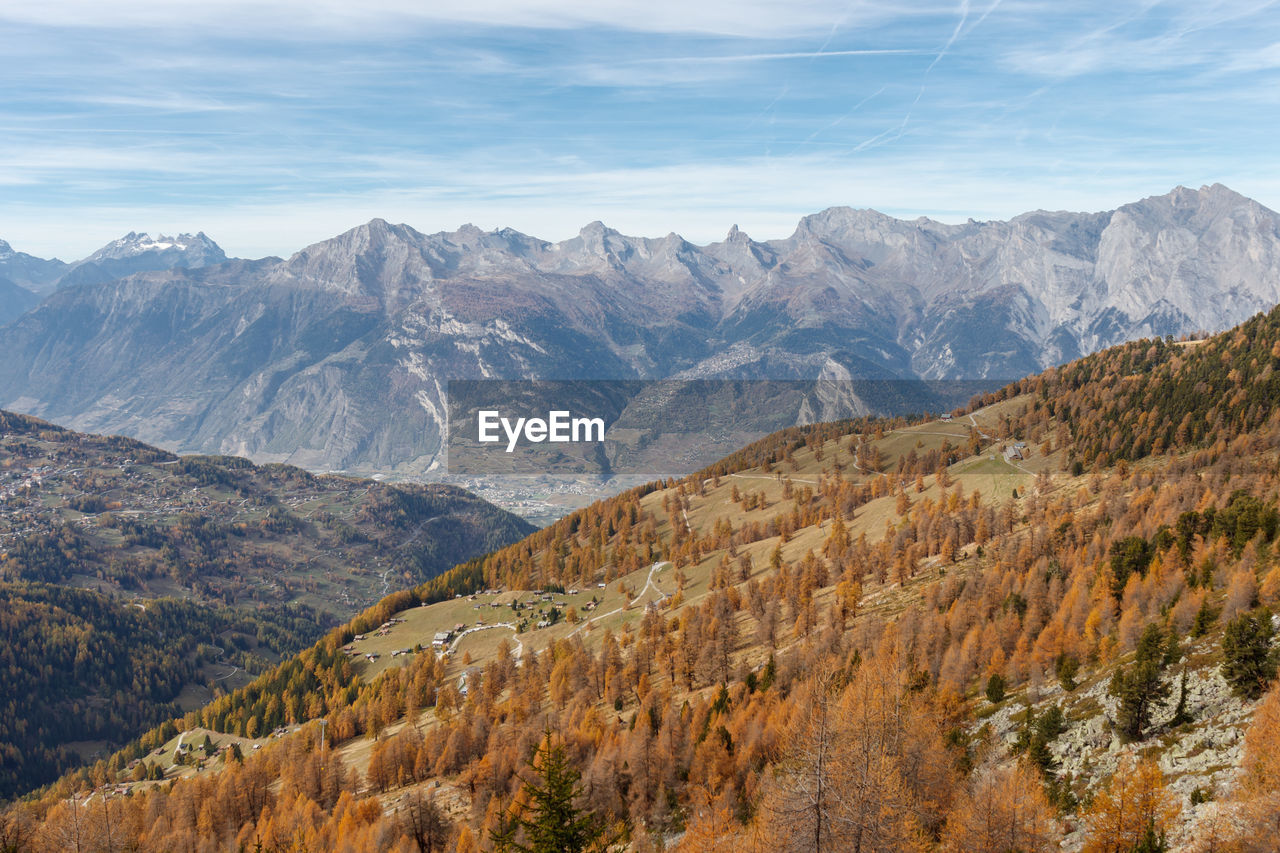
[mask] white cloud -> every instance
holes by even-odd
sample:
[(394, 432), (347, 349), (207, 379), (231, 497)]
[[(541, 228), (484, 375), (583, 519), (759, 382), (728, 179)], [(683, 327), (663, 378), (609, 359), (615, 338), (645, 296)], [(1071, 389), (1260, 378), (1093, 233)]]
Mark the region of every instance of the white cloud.
[(1265, 47), (1233, 53), (1224, 70), (1231, 72), (1250, 72), (1267, 71), (1280, 68), (1280, 42), (1275, 42)]
[(1255, 71), (1268, 67), (1270, 49), (1252, 50), (1244, 46), (1260, 34), (1276, 31), (1275, 0), (1254, 0), (1207, 2), (1173, 2), (1164, 6), (1156, 0), (1148, 0), (1132, 8), (1120, 7), (1111, 10), (1081, 13), (1082, 20), (1101, 22), (1080, 33), (1065, 32), (1060, 40), (1033, 39), (1006, 52), (1001, 62), (1012, 71), (1060, 78), (1091, 74), (1122, 74), (1132, 72), (1175, 72), (1180, 78), (1191, 69)]
[(217, 112), (242, 111), (248, 108), (244, 102), (232, 103), (222, 100), (196, 97), (181, 93), (159, 91), (151, 94), (72, 96), (66, 100), (97, 106), (169, 112)]
[(229, 30), (237, 33), (284, 34), (337, 33), (349, 37), (355, 34), (393, 31), (407, 23), (554, 28), (604, 27), (644, 32), (713, 34), (757, 38), (771, 38), (829, 32), (833, 22), (846, 17), (855, 25), (936, 12), (928, 5), (860, 4), (851, 13), (845, 0), (794, 0), (782, 4), (773, 0), (702, 0), (696, 3), (657, 0), (472, 0), (462, 3), (426, 2), (419, 0), (366, 0), (358, 5), (347, 0), (211, 0), (198, 4), (175, 3), (170, 0), (46, 0), (40, 3), (11, 3), (0, 6), (0, 20), (58, 27), (200, 29)]

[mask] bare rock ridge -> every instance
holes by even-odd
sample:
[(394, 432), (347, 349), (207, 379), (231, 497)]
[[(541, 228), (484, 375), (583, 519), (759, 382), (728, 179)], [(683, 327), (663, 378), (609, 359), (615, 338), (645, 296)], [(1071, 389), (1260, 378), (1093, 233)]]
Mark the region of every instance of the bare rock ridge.
[[(1174, 190), (1103, 213), (1030, 212), (1004, 222), (903, 221), (871, 210), (833, 208), (804, 218), (788, 238), (757, 242), (734, 226), (723, 241), (696, 247), (674, 233), (660, 238), (629, 237), (594, 221), (573, 238), (555, 244), (508, 229), (487, 232), (473, 226), (429, 235), (379, 219), (303, 249), (288, 259), (230, 260), (202, 235), (170, 238), (131, 234), (63, 273), (57, 291), (1, 331), (0, 405), (92, 431), (122, 433), (175, 449), (230, 453), (324, 469), (421, 474), (439, 469), (446, 383), (465, 378), (813, 378), (824, 376), (941, 380), (1015, 378), (1134, 337), (1221, 330), (1280, 302), (1280, 215), (1224, 186)], [(11, 274), (22, 266), (0, 257), (0, 277), (30, 287), (36, 273)], [(145, 255), (157, 266), (128, 267)]]

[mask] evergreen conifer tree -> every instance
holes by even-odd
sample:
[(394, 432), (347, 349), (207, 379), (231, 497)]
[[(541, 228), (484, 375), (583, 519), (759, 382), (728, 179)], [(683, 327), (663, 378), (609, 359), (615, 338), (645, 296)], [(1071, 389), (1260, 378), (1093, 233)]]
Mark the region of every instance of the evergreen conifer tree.
[(1169, 695), (1170, 689), (1163, 676), (1166, 663), (1166, 642), (1160, 625), (1152, 624), (1146, 627), (1139, 641), (1135, 660), (1130, 666), (1116, 670), (1109, 687), (1109, 694), (1118, 700), (1117, 725), (1122, 736), (1129, 741), (1141, 740), (1151, 722), (1152, 713)]

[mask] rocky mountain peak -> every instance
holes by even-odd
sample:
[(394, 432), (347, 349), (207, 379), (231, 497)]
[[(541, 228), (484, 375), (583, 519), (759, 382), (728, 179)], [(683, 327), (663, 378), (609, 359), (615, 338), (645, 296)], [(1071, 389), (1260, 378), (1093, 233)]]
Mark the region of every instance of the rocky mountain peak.
[(202, 231), (195, 234), (183, 233), (173, 237), (160, 234), (154, 237), (145, 232), (131, 232), (105, 245), (86, 258), (65, 268), (56, 280), (56, 288), (62, 288), (81, 285), (97, 285), (139, 273), (168, 270), (177, 268), (192, 269), (215, 266), (227, 262), (228, 258), (221, 248)]
[(873, 209), (856, 209), (845, 206), (837, 206), (803, 217), (799, 222), (793, 239), (809, 236), (824, 238), (861, 231), (871, 228), (880, 228), (895, 224), (908, 224)]
[(616, 250), (620, 241), (616, 239), (623, 235), (596, 219), (581, 228), (577, 240), (581, 248), (594, 255), (604, 256)]
[(1166, 194), (1148, 197), (1136, 202), (1121, 206), (1115, 213), (1143, 217), (1150, 217), (1181, 225), (1193, 225), (1221, 217), (1234, 218), (1241, 217), (1254, 218), (1275, 215), (1258, 203), (1220, 184), (1213, 184), (1194, 189), (1178, 186)]
[(598, 270), (602, 261), (606, 267), (617, 268), (620, 264), (620, 256), (624, 257), (629, 254), (631, 247), (631, 240), (597, 220), (584, 225), (577, 236), (556, 244), (554, 251), (560, 254), (559, 265), (563, 268), (565, 263), (576, 264), (583, 264)]
[(725, 263), (732, 269), (733, 273), (729, 280), (727, 289), (740, 291), (748, 282), (756, 279), (777, 262), (774, 253), (769, 245), (755, 242), (735, 224), (730, 229), (724, 241), (705, 247), (705, 251)]
[(367, 223), (352, 229), (335, 239), (341, 242), (327, 241), (315, 245), (335, 244), (333, 248), (343, 247), (359, 250), (381, 248), (393, 243), (419, 244), (423, 236), (410, 226), (403, 224), (393, 224), (382, 218), (374, 218)]
[(80, 263), (100, 263), (104, 261), (115, 261), (132, 259), (145, 254), (181, 255), (184, 261), (178, 265), (195, 268), (225, 262), (227, 257), (221, 248), (202, 231), (194, 235), (187, 233), (172, 237), (161, 234), (153, 238), (149, 233), (132, 231), (100, 248)]
[(286, 263), (292, 269), (322, 262), (326, 266), (337, 263), (348, 265), (353, 264), (357, 258), (382, 254), (391, 251), (419, 250), (427, 238), (406, 224), (392, 224), (381, 218), (376, 218), (336, 236), (310, 245), (295, 253)]

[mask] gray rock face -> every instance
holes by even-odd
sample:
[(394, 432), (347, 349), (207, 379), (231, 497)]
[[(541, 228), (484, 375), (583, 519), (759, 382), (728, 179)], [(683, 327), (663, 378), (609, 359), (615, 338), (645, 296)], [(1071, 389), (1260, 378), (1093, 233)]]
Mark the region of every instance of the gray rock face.
[[(1115, 772), (1125, 756), (1155, 759), (1171, 792), (1177, 797), (1182, 810), (1170, 833), (1171, 850), (1185, 850), (1195, 839), (1196, 820), (1220, 806), (1216, 802), (1191, 806), (1191, 795), (1197, 790), (1215, 800), (1226, 800), (1239, 778), (1245, 738), (1259, 704), (1235, 697), (1216, 663), (1208, 664), (1221, 639), (1214, 637), (1189, 646), (1183, 658), (1166, 673), (1173, 694), (1155, 709), (1147, 739), (1126, 745), (1112, 728), (1118, 707), (1108, 690), (1115, 663), (1094, 675), (1089, 682), (1068, 694), (1057, 682), (1033, 690), (1033, 712), (1040, 714), (1055, 704), (1066, 714), (1066, 728), (1049, 746), (1058, 779), (1068, 784), (1078, 796), (1086, 792), (1078, 784), (1085, 779), (1091, 794)], [(990, 760), (997, 764), (1017, 760), (1013, 747), (1024, 726), (1024, 702), (1008, 701), (984, 717), (996, 743), (1001, 745)], [(1068, 832), (1062, 849), (1079, 850), (1084, 845), (1085, 823), (1078, 821), (1067, 821)], [(1173, 726), (1183, 671), (1186, 675), (1186, 711), (1192, 723)]]
[(319, 468), (420, 474), (439, 468), (446, 382), (466, 378), (899, 378), (1013, 379), (1132, 337), (1223, 329), (1280, 301), (1280, 216), (1216, 184), (1196, 191), (1182, 188), (1105, 213), (1033, 212), (1002, 222), (903, 221), (869, 210), (835, 208), (804, 218), (787, 239), (758, 242), (734, 227), (724, 241), (698, 247), (673, 234), (657, 239), (627, 237), (596, 221), (571, 239), (555, 244), (506, 229), (487, 233), (473, 226), (431, 235), (376, 220), (281, 260), (227, 261), (208, 238), (127, 236), (76, 267), (90, 271), (176, 251), (187, 260), (158, 272), (130, 272), (118, 281), (66, 287), (0, 334), (7, 358), (0, 370), (0, 404), (86, 430), (124, 433), (172, 448), (231, 453)]

